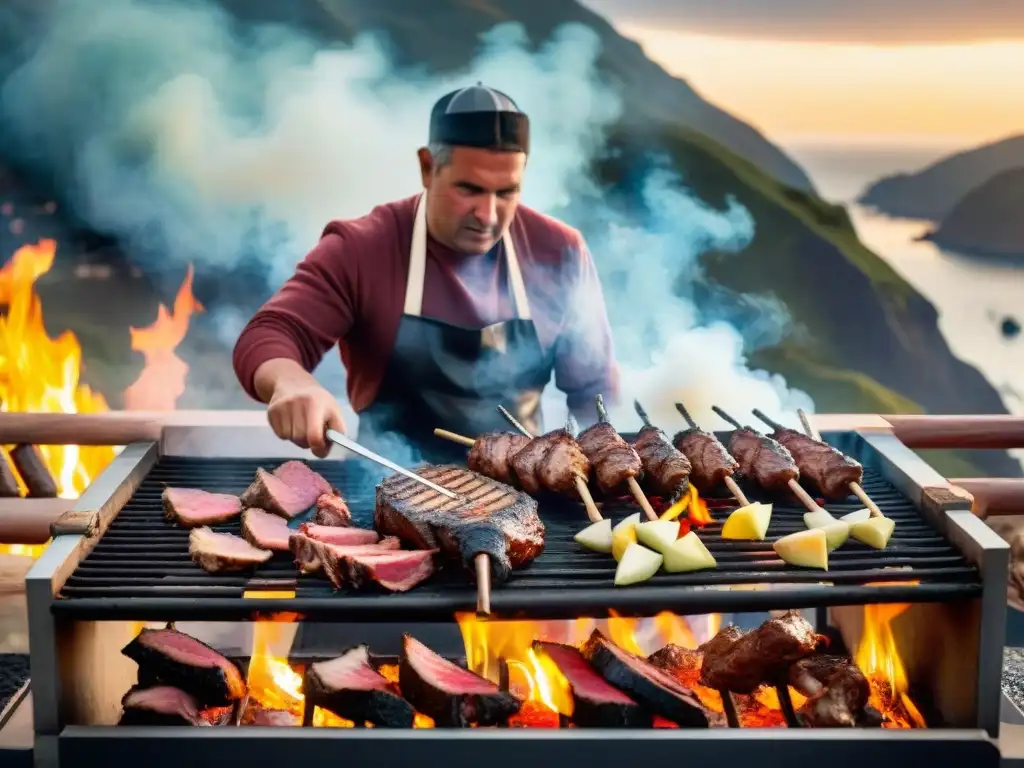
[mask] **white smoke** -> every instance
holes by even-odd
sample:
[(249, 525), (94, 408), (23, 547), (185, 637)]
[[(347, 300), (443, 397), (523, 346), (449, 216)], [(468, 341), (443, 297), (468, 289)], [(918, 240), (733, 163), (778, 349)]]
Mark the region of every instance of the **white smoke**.
[[(613, 91), (599, 81), (595, 68), (600, 42), (591, 29), (567, 24), (535, 52), (529, 52), (524, 31), (517, 23), (497, 26), (482, 40), (479, 54), (467, 72), (445, 77), (397, 73), (379, 40), (365, 34), (350, 48), (319, 49), (309, 38), (279, 26), (240, 33), (223, 12), (208, 3), (58, 0), (48, 32), (28, 61), (6, 81), (2, 94), (4, 128), (21, 151), (72, 191), (77, 213), (92, 225), (176, 264), (227, 265), (258, 259), (272, 287), (285, 280), (330, 219), (361, 216), (376, 204), (415, 193), (419, 182), (414, 151), (425, 142), (429, 107), (444, 92), (478, 80), (510, 93), (531, 117), (533, 146), (523, 195), (527, 205), (562, 216), (585, 233), (600, 270), (620, 358), (627, 403), (638, 396), (654, 417), (668, 419), (672, 401), (681, 396), (697, 418), (711, 422), (710, 403), (745, 414), (755, 406), (775, 415), (798, 404), (810, 411), (813, 403), (778, 380), (745, 368), (741, 330), (724, 324), (703, 328), (686, 291), (678, 292), (699, 274), (698, 256), (708, 248), (740, 250), (754, 234), (750, 214), (734, 202), (725, 212), (710, 209), (686, 191), (681, 180), (663, 171), (652, 172), (643, 184), (648, 213), (640, 220), (626, 218), (607, 203), (588, 172), (622, 106)], [(222, 334), (231, 341), (238, 332), (238, 317), (222, 315)], [(623, 428), (637, 423), (629, 406), (615, 413)], [(558, 400), (547, 398), (548, 420), (560, 419)]]

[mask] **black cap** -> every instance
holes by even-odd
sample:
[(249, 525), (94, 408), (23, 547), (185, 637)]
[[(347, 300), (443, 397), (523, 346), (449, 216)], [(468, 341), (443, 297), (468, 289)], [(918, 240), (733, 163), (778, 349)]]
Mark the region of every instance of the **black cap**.
[(430, 121), (429, 142), (513, 152), (529, 152), (529, 120), (508, 95), (479, 84), (454, 91), (440, 98), (432, 109)]

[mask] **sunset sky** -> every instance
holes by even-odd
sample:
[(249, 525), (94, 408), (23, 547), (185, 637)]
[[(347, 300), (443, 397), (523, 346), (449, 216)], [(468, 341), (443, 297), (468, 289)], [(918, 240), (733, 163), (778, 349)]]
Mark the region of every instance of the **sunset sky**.
[(683, 77), (706, 98), (758, 127), (777, 140), (829, 137), (867, 141), (918, 138), (923, 141), (980, 142), (1024, 131), (1024, 3), (979, 0), (928, 2), (929, 8), (917, 7), (919, 0), (863, 0), (854, 4), (830, 0), (715, 0), (584, 0), (673, 74)]

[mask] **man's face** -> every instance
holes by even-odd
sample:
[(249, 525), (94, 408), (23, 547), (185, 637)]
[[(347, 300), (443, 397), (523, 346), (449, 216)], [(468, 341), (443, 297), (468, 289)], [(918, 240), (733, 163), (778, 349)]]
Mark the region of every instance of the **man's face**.
[(476, 255), (488, 252), (503, 235), (514, 216), (520, 199), (520, 187), (526, 161), (525, 153), (503, 152), (467, 147), (456, 147), (451, 150), (451, 162), (439, 168), (428, 150), (420, 149), (419, 155), (423, 185), (429, 191), (427, 217), (431, 235), (445, 245), (463, 253)]

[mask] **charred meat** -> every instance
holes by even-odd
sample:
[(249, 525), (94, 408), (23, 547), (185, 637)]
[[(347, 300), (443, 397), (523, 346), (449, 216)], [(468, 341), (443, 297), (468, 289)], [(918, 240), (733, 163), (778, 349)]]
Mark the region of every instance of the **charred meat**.
[(466, 727), (470, 725), (491, 726), (503, 723), (520, 710), (523, 703), (510, 693), (502, 690), (495, 684), (443, 658), (406, 633), (403, 638), (399, 669), (399, 684), (402, 692), (415, 709), (430, 717), (441, 727)]
[(579, 445), (566, 429), (559, 429), (533, 439), (512, 457), (511, 464), (520, 487), (532, 496), (544, 491), (576, 497), (576, 478), (589, 479), (591, 464)]
[(207, 527), (193, 528), (189, 536), (189, 553), (192, 559), (204, 570), (210, 573), (240, 571), (255, 567), (268, 561), (272, 557), (273, 552), (255, 547), (244, 539), (233, 534), (216, 532)]
[(271, 514), (261, 509), (249, 508), (243, 512), (241, 529), (243, 538), (255, 547), (261, 550), (280, 551), (289, 551), (289, 537), (293, 532), (288, 528), (287, 521), (279, 516)]
[(212, 706), (227, 705), (240, 699), (246, 694), (246, 685), (238, 667), (218, 652), (196, 639), (172, 629), (145, 629), (122, 649), (122, 654), (139, 664), (139, 679), (153, 680), (183, 690), (204, 705)]
[(697, 427), (693, 427), (676, 434), (672, 441), (675, 447), (687, 458), (691, 465), (690, 482), (694, 484), (699, 492), (707, 493), (719, 486), (727, 477), (731, 477), (738, 468), (738, 464), (715, 435)]
[(870, 684), (860, 669), (847, 660), (836, 657), (821, 656), (808, 658), (794, 664), (790, 671), (790, 679), (801, 693), (814, 686), (809, 681), (817, 682), (817, 689), (797, 713), (801, 721), (808, 727), (855, 727), (863, 719), (870, 695)]
[(322, 570), (336, 590), (346, 587), (358, 589), (376, 585), (393, 592), (405, 592), (430, 577), (435, 571), (434, 560), (437, 550), (401, 551), (398, 537), (388, 537), (374, 544), (343, 546), (318, 541), (300, 533), (291, 535), (289, 544), (297, 566), (303, 574)]
[(122, 714), (118, 725), (157, 726), (203, 726), (208, 724), (203, 718), (196, 700), (186, 692), (171, 686), (158, 686), (143, 688), (136, 686), (129, 690), (122, 699)]
[(353, 527), (346, 527), (326, 526), (314, 523), (305, 523), (299, 526), (299, 532), (308, 537), (326, 543), (344, 546), (364, 545), (377, 543), (381, 538), (377, 532), (372, 530)]
[(641, 478), (643, 473), (642, 463), (635, 449), (621, 437), (611, 424), (605, 421), (599, 421), (582, 432), (577, 439), (579, 446), (591, 463), (599, 489), (606, 494), (611, 494), (621, 490), (630, 477)]
[(314, 522), (320, 525), (335, 527), (344, 527), (352, 524), (351, 513), (345, 501), (341, 496), (326, 493), (317, 498), (316, 505), (316, 511), (314, 517)]
[(377, 488), (374, 528), (379, 532), (396, 536), (418, 549), (439, 549), (448, 557), (458, 560), (473, 573), (476, 554), (488, 554), (494, 580), (500, 582), (506, 579), (511, 569), (526, 564), (543, 550), (545, 529), (537, 513), (537, 502), (527, 495), (487, 477), (457, 466), (441, 465), (418, 469), (421, 476), (456, 493), (459, 498), (451, 499), (398, 474), (385, 479)]
[(689, 476), (692, 468), (687, 457), (674, 447), (663, 431), (653, 426), (645, 425), (639, 431), (633, 445), (642, 463), (645, 484), (651, 493), (676, 501), (689, 489)]
[[(301, 573), (312, 573), (326, 569), (325, 558), (327, 563), (335, 563), (338, 558), (350, 555), (371, 555), (400, 550), (400, 540), (396, 537), (388, 537), (375, 543), (357, 544), (337, 544), (315, 539), (299, 531), (289, 537), (289, 548), (292, 553), (295, 563)], [(341, 586), (341, 575), (332, 575), (332, 570), (327, 570), (327, 574), (337, 588)]]
[(469, 469), (514, 487), (518, 485), (512, 465), (512, 458), (530, 442), (530, 438), (520, 434), (506, 431), (492, 431), (484, 434), (477, 438), (468, 454), (467, 465)]
[(272, 472), (258, 467), (256, 479), (240, 497), (242, 504), (246, 506), (257, 507), (290, 519), (307, 510), (324, 494), (336, 495), (336, 491), (324, 478), (300, 461), (287, 461)]
[(592, 667), (575, 647), (549, 642), (536, 641), (532, 644), (535, 651), (547, 655), (558, 668), (568, 683), (573, 701), (573, 724), (577, 727), (646, 727), (651, 725), (652, 718), (632, 699), (616, 687), (612, 686)]
[(817, 488), (824, 497), (834, 499), (845, 498), (849, 493), (849, 486), (851, 482), (861, 483), (863, 475), (863, 468), (860, 463), (842, 453), (823, 441), (815, 439), (801, 432), (782, 427), (773, 433), (773, 438), (788, 450), (793, 457), (803, 479), (809, 479)]
[(814, 652), (817, 645), (817, 636), (812, 626), (797, 612), (789, 612), (782, 616), (768, 620), (756, 629), (743, 634), (734, 628), (724, 638), (722, 632), (705, 645), (700, 683), (715, 689), (748, 694), (764, 683), (772, 683), (784, 679), (792, 663)]
[(166, 516), (186, 528), (214, 525), (230, 521), (242, 513), (242, 505), (238, 498), (227, 494), (211, 493), (196, 489), (167, 487), (163, 492), (161, 498)]
[(380, 727), (412, 727), (415, 713), (411, 705), (401, 695), (396, 684), (383, 677), (370, 663), (369, 650), (364, 644), (347, 651), (337, 658), (328, 661), (313, 663), (307, 670), (304, 685), (306, 706), (319, 706), (341, 717), (359, 724), (369, 722)]
[(738, 463), (739, 472), (765, 489), (772, 491), (787, 490), (790, 480), (799, 480), (800, 473), (792, 455), (785, 447), (775, 440), (746, 427), (735, 429), (729, 441), (729, 451)]

